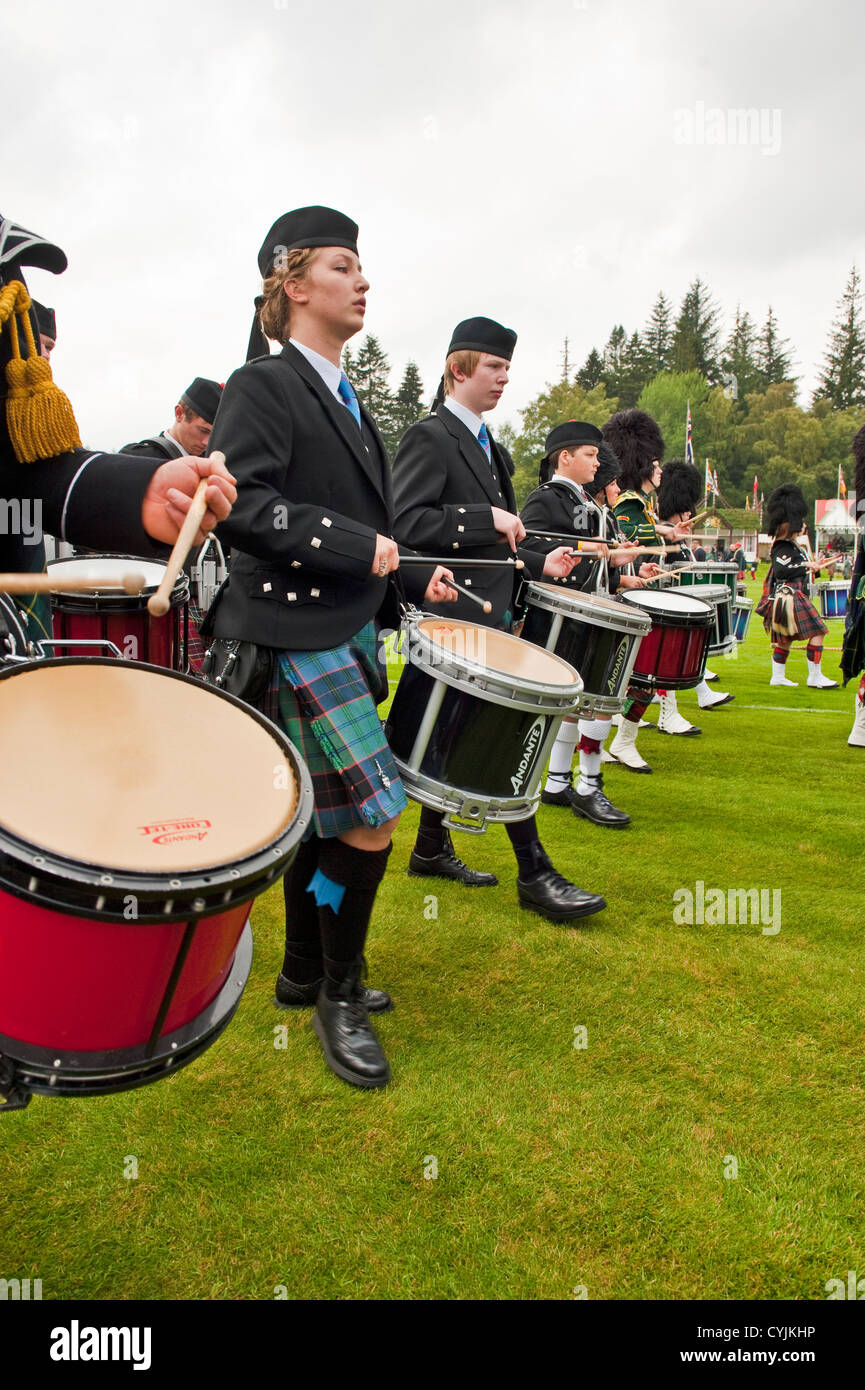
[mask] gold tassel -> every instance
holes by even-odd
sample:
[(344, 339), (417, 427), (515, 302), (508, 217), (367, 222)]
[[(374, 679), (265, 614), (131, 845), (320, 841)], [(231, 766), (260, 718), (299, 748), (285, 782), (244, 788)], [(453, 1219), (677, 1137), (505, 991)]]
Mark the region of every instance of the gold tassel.
[[(8, 431), (18, 462), (27, 463), (50, 458), (82, 445), (71, 404), (67, 397), (53, 381), (49, 360), (38, 355), (29, 317), (30, 297), (22, 282), (12, 281), (0, 291), (0, 327), (8, 321), (11, 339), (12, 355), (6, 367), (8, 390), (6, 409)], [(21, 358), (16, 317), (21, 314), (28, 357)]]

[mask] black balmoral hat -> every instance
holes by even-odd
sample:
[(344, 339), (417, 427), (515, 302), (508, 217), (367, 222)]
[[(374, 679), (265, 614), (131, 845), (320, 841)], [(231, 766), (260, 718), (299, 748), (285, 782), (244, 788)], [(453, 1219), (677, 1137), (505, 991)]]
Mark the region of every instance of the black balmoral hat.
[(196, 378), (181, 396), (181, 403), (212, 425), (220, 403), (223, 387), (221, 383), (206, 378)]
[(481, 316), (461, 321), (454, 330), (450, 344), (447, 350), (447, 356), (456, 351), (467, 350), (485, 352), (510, 362), (517, 339), (517, 333), (490, 319)]
[(568, 449), (585, 445), (592, 445), (598, 447), (603, 443), (603, 437), (600, 430), (591, 423), (571, 420), (555, 427), (548, 435), (545, 441), (545, 458), (549, 458), (554, 453), (564, 448)]
[(258, 252), (258, 264), (263, 280), (272, 274), (281, 256), (290, 251), (304, 248), (334, 246), (343, 247), (357, 254), (358, 225), (337, 210), (321, 206), (310, 206), (285, 213), (275, 221)]

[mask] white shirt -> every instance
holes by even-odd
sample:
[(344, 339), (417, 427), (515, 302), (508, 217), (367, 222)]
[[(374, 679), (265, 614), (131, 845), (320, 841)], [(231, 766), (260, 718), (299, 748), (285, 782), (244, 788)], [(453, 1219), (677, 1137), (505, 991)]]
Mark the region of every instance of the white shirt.
[(181, 456), (189, 456), (187, 451), (179, 440), (175, 437), (170, 428), (169, 428), (162, 431), (162, 436), (171, 439), (172, 443), (181, 451)]
[(453, 396), (448, 395), (443, 402), (444, 406), (457, 416), (477, 439), (484, 421), (467, 407), (455, 400)]
[(342, 368), (338, 366), (309, 347), (291, 337), (290, 342), (306, 359), (322, 378), (325, 384), (335, 397), (343, 403), (339, 393), (338, 388), (342, 375)]

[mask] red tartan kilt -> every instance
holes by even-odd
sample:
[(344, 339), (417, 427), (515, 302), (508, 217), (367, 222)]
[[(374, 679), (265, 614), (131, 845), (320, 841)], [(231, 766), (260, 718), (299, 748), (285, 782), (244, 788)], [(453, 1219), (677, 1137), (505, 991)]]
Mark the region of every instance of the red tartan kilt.
[[(825, 635), (828, 631), (827, 626), (803, 590), (796, 587), (793, 592), (794, 621), (797, 633), (789, 640), (808, 640), (819, 635)], [(774, 597), (767, 601), (764, 597), (756, 610), (762, 614), (765, 631), (772, 638), (772, 616), (774, 605)]]

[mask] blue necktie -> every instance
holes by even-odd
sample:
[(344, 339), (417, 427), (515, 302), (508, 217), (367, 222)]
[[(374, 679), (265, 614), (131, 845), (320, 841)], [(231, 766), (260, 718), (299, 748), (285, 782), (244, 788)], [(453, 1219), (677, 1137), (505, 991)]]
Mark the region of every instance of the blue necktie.
[(351, 413), (359, 428), (361, 425), (361, 418), (359, 404), (354, 390), (345, 373), (343, 371), (338, 387), (338, 393), (344, 404)]
[(483, 449), (492, 467), (491, 451), (488, 433), (485, 423), (482, 423), (478, 434), (478, 441)]

